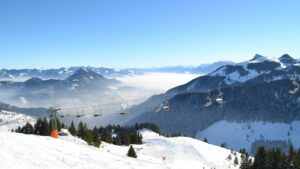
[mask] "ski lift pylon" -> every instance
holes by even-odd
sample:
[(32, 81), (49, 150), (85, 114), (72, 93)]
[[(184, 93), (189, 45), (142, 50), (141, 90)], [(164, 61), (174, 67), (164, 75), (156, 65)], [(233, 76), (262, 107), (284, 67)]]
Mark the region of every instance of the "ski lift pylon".
[(62, 110), (59, 108), (50, 107), (48, 110), (48, 111), (51, 115), (51, 127), (52, 125), (51, 132), (51, 137), (56, 138), (58, 138), (58, 131), (57, 126), (56, 115), (59, 110)]

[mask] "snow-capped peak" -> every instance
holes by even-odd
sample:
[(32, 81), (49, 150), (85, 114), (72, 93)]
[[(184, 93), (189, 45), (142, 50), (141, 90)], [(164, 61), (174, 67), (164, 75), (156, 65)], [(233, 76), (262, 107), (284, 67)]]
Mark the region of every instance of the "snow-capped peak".
[(215, 71), (207, 75), (212, 76), (221, 76), (225, 77), (224, 83), (228, 84), (232, 84), (237, 82), (239, 83), (243, 83), (251, 79), (253, 79), (260, 75), (264, 73), (270, 72), (274, 70), (281, 70), (286, 68), (286, 65), (282, 63), (279, 59), (271, 57), (259, 55), (260, 54), (256, 54), (251, 60), (239, 63), (232, 65), (228, 65), (221, 67)]
[(249, 61), (252, 62), (266, 62), (264, 61), (271, 62), (280, 62), (279, 59), (273, 57), (258, 55), (260, 54), (257, 54), (253, 57), (254, 58)]

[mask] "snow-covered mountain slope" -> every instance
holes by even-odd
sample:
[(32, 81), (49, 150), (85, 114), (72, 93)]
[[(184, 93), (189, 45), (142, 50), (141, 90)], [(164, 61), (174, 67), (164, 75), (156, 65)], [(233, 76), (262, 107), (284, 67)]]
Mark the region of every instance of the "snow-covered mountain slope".
[(277, 59), (278, 58), (269, 57), (256, 54), (253, 59), (244, 62), (233, 64), (225, 65), (220, 67), (214, 71), (204, 76), (201, 76), (183, 85), (174, 88), (169, 90), (167, 94), (175, 95), (180, 93), (193, 92), (205, 92), (218, 88), (218, 84), (221, 83), (222, 87), (231, 86), (242, 85), (245, 83), (260, 83), (277, 80), (286, 79), (292, 79), (299, 78), (300, 71), (299, 62), (286, 54)]
[(6, 111), (2, 110), (1, 112), (0, 110), (0, 132), (3, 131), (7, 131), (12, 129), (16, 129), (18, 126), (22, 126), (26, 124), (28, 122), (32, 124), (34, 124), (36, 120), (36, 119), (32, 117), (27, 115), (14, 112)]
[[(50, 137), (46, 137), (31, 135), (26, 135), (8, 132), (0, 132), (0, 168), (29, 169), (35, 169), (46, 168), (57, 169), (62, 168), (66, 169), (70, 168), (87, 169), (101, 168), (110, 169), (122, 168), (139, 169), (167, 168), (178, 169), (211, 168), (219, 169), (230, 168), (239, 168), (233, 164), (233, 160), (228, 160), (227, 158), (231, 151), (223, 148), (211, 145), (195, 139), (182, 137), (174, 138), (166, 138), (158, 135), (148, 130), (142, 130), (142, 132), (144, 145), (134, 145), (138, 158), (136, 159), (127, 157), (126, 154), (128, 150), (128, 146), (118, 146), (102, 143), (100, 148), (91, 147), (75, 139), (65, 138), (54, 139)], [(240, 155), (238, 152), (236, 155), (240, 161)], [(163, 157), (165, 157), (165, 161), (162, 161)]]
[[(253, 122), (258, 121), (275, 122), (290, 123), (293, 121), (299, 121), (300, 118), (299, 105), (300, 92), (293, 95), (289, 93), (294, 87), (290, 80), (279, 80), (253, 85), (248, 85), (222, 88), (224, 104), (220, 105), (215, 101), (218, 95), (218, 91), (214, 90), (209, 93), (203, 93), (199, 92), (178, 94), (168, 100), (169, 111), (160, 110), (156, 111), (155, 103), (157, 104), (157, 99), (167, 99), (162, 96), (158, 97), (154, 97), (135, 107), (142, 112), (142, 108), (147, 109), (146, 112), (142, 113), (138, 116), (129, 122), (131, 124), (149, 122), (155, 123), (160, 128), (163, 133), (175, 133), (179, 132), (182, 134), (194, 137), (197, 131), (205, 129), (215, 123), (224, 120), (240, 122)], [(206, 107), (207, 99), (208, 94), (210, 96), (212, 103), (210, 106)], [(151, 103), (154, 107), (148, 107)]]
[(207, 75), (212, 76), (222, 76), (226, 77), (224, 81), (225, 83), (230, 85), (231, 84), (239, 82), (239, 83), (243, 83), (260, 75), (264, 73), (273, 71), (274, 70), (281, 70), (287, 67), (284, 64), (280, 62), (280, 60), (276, 58), (263, 56), (256, 54), (252, 60), (244, 62), (235, 64), (236, 65), (228, 65), (224, 66), (217, 70)]
[(271, 142), (269, 141), (281, 141), (286, 143), (291, 142), (295, 148), (300, 148), (300, 121), (294, 121), (289, 124), (287, 123), (282, 123), (260, 122), (243, 123), (224, 121), (224, 120), (213, 124), (209, 127), (202, 131), (200, 131), (196, 134), (196, 138), (201, 139), (207, 138), (209, 143), (217, 145), (224, 143), (226, 143), (227, 147), (235, 150), (239, 150), (245, 148), (249, 152), (254, 152), (251, 148), (253, 143), (260, 140)]

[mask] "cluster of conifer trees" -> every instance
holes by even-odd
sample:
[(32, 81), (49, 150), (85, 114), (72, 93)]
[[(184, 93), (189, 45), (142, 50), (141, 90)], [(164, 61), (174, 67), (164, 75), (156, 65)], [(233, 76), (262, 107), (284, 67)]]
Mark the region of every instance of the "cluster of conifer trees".
[(94, 129), (89, 129), (85, 123), (81, 122), (78, 125), (77, 130), (74, 125), (73, 120), (69, 128), (69, 132), (74, 136), (78, 136), (80, 138), (84, 140), (90, 145), (97, 147), (99, 147), (101, 143), (100, 138), (100, 136), (97, 127), (92, 128)]
[(244, 150), (242, 155), (240, 169), (300, 169), (300, 149), (296, 150), (291, 146), (288, 153), (285, 153), (281, 150), (277, 148), (278, 149), (273, 149), (267, 150), (263, 147), (259, 147), (256, 154), (253, 163), (252, 160)]
[[(51, 120), (49, 121), (45, 118), (43, 119), (39, 118), (33, 126), (29, 123), (27, 123), (22, 127), (19, 126), (15, 131), (15, 132), (27, 134), (32, 134), (44, 136), (49, 136), (51, 133)], [(60, 123), (60, 122), (57, 118), (57, 127), (59, 131), (64, 125)]]
[(99, 133), (101, 137), (101, 141), (108, 142), (106, 143), (111, 143), (117, 145), (123, 145), (138, 144), (142, 144), (142, 137), (139, 133), (138, 130), (145, 128), (151, 129), (153, 131), (159, 134), (160, 134), (160, 130), (155, 124), (151, 123), (142, 123), (140, 124), (136, 123), (135, 125), (131, 126), (125, 126), (125, 127), (118, 125), (109, 125), (105, 127), (102, 127), (98, 128)]
[[(160, 129), (156, 125), (152, 123), (148, 123), (136, 124), (132, 126), (125, 126), (125, 127), (118, 125), (109, 125), (105, 127), (99, 127), (101, 128), (94, 127), (93, 129), (89, 129), (85, 123), (80, 122), (76, 128), (73, 121), (72, 122), (68, 129), (70, 133), (74, 136), (78, 136), (84, 140), (90, 145), (97, 147), (99, 147), (102, 141), (114, 144), (119, 145), (142, 144), (142, 137), (137, 130), (141, 129), (146, 128), (150, 129), (155, 132), (160, 134)], [(51, 133), (52, 123), (45, 118), (43, 119), (39, 118), (33, 126), (29, 123), (22, 127), (18, 127), (15, 132), (27, 134), (32, 134), (44, 136), (49, 136)], [(59, 119), (56, 119), (57, 129), (59, 130), (62, 128), (68, 128), (62, 123), (60, 123)]]

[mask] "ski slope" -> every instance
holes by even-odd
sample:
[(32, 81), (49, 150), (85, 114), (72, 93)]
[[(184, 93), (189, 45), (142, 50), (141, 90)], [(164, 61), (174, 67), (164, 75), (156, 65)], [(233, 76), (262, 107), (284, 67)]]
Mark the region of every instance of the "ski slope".
[[(70, 136), (60, 136), (58, 140), (50, 137), (31, 135), (9, 132), (10, 130), (26, 124), (27, 122), (34, 123), (35, 119), (29, 116), (13, 112), (2, 111), (0, 114), (2, 121), (0, 127), (0, 168), (27, 169), (94, 169), (98, 168), (113, 169), (123, 168), (127, 169), (154, 169), (166, 168), (177, 169), (185, 169), (204, 168), (208, 169), (212, 168), (219, 169), (230, 168), (235, 169), (239, 168), (233, 162), (235, 155), (230, 150), (208, 144), (196, 139), (184, 137), (179, 137), (167, 138), (159, 135), (147, 129), (139, 130), (143, 137), (143, 145), (133, 145), (138, 156), (137, 160), (126, 156), (129, 146), (118, 146), (102, 142), (100, 148), (88, 146), (86, 142), (76, 137)], [(230, 160), (227, 159), (230, 153), (233, 158)], [(240, 155), (238, 152), (236, 155), (240, 162)]]
[[(239, 168), (233, 164), (234, 154), (231, 161), (227, 160), (230, 150), (211, 145), (195, 139), (183, 137), (171, 138), (166, 138), (159, 135), (148, 130), (142, 130), (144, 145), (134, 145), (138, 158), (136, 159), (125, 156), (128, 150), (128, 146), (117, 146), (105, 143), (102, 143), (100, 148), (91, 147), (81, 140), (70, 136), (62, 137), (55, 139), (48, 137), (21, 134), (4, 131), (0, 132), (0, 168), (27, 169), (71, 169), (94, 169), (98, 168), (113, 169), (123, 168), (127, 169), (151, 169), (170, 168), (175, 169), (214, 168), (218, 169), (231, 168)], [(237, 152), (237, 157), (241, 156)], [(165, 157), (165, 162), (161, 159)]]

